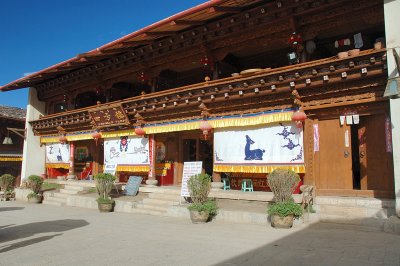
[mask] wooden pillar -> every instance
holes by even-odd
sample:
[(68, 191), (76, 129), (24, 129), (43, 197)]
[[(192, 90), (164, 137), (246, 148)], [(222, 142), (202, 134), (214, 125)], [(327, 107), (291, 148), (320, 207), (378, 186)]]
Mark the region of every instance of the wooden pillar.
[(76, 177), (74, 171), (74, 160), (75, 146), (74, 142), (71, 142), (69, 143), (70, 147), (70, 163), (69, 170), (68, 174), (67, 179), (76, 179)]
[(154, 135), (149, 135), (149, 146), (150, 168), (148, 178), (146, 181), (146, 185), (149, 186), (155, 186), (158, 184), (158, 180), (156, 180), (155, 166), (156, 160), (156, 146), (155, 139)]

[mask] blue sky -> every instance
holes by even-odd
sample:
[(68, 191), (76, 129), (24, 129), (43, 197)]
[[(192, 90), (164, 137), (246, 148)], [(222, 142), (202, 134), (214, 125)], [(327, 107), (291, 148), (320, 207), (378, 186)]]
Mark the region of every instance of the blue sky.
[[(70, 0), (66, 1), (44, 0), (14, 0), (10, 1), (2, 1), (0, 16), (0, 85), (4, 85), (21, 77), (25, 74), (35, 72), (75, 56), (81, 53), (86, 52), (160, 20), (196, 5), (203, 3), (205, 0), (170, 1), (160, 0), (145, 1), (131, 0)], [(0, 92), (0, 105), (6, 105), (26, 108), (27, 102), (27, 89), (20, 89), (14, 91)]]

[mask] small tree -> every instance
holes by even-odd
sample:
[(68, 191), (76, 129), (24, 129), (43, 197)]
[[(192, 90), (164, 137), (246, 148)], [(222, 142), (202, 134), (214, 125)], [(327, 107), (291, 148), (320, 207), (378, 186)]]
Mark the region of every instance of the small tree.
[(286, 202), (293, 199), (292, 194), (300, 181), (300, 178), (298, 174), (291, 170), (281, 169), (276, 169), (268, 175), (268, 184), (271, 190), (274, 194), (276, 202)]
[(33, 192), (28, 195), (28, 198), (31, 198), (35, 197), (37, 198), (41, 196), (40, 194), (43, 181), (41, 177), (37, 175), (31, 175), (28, 177), (27, 186), (28, 188), (32, 189)]
[(5, 192), (11, 190), (12, 190), (14, 183), (16, 178), (13, 176), (9, 174), (4, 174), (0, 176), (0, 187), (3, 192)]
[(109, 196), (110, 192), (111, 192), (113, 184), (116, 179), (117, 178), (113, 175), (109, 173), (100, 173), (96, 175), (95, 174), (94, 179), (96, 184), (96, 188), (99, 195), (99, 198), (96, 200), (100, 203), (112, 203), (113, 201)]
[(215, 200), (209, 200), (208, 195), (211, 189), (211, 177), (207, 174), (196, 174), (198, 175), (191, 176), (188, 181), (188, 187), (191, 198), (193, 203), (188, 207), (189, 210), (194, 211), (203, 212), (207, 212), (210, 217), (216, 216), (218, 207)]

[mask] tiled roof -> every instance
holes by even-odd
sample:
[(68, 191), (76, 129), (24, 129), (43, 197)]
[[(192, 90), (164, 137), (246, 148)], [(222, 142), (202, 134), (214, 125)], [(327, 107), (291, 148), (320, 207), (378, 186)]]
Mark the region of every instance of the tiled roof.
[(0, 117), (10, 118), (12, 119), (25, 120), (26, 115), (26, 111), (27, 110), (16, 107), (12, 107), (8, 106), (0, 105)]

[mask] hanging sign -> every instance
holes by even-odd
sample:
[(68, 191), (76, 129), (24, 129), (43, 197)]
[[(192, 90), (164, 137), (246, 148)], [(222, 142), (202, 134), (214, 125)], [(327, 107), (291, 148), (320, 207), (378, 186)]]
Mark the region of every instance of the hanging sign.
[(125, 125), (129, 125), (129, 120), (123, 109), (121, 105), (116, 105), (114, 106), (110, 106), (92, 109), (88, 110), (89, 113), (95, 126), (99, 128), (114, 126)]
[(115, 163), (105, 163), (104, 169), (104, 173), (108, 173), (114, 175), (116, 174), (117, 164)]
[(288, 122), (283, 123), (279, 123), (266, 126), (216, 129), (214, 133), (214, 165), (221, 165), (243, 166), (247, 165), (270, 166), (277, 165), (298, 165), (304, 163), (303, 142), (303, 131), (297, 128), (294, 123)]
[(105, 139), (104, 144), (104, 163), (112, 163), (120, 165), (150, 165), (149, 152), (149, 139), (145, 137), (127, 136), (116, 138)]
[(346, 129), (345, 134), (345, 147), (349, 147), (350, 145), (349, 140), (350, 142), (349, 137), (349, 130)]
[(347, 115), (346, 118), (346, 124), (348, 125), (352, 125), (353, 123), (353, 116), (351, 115)]
[(354, 124), (359, 124), (359, 120), (360, 118), (358, 114), (354, 115), (353, 116), (353, 120)]
[(183, 172), (182, 179), (181, 193), (181, 197), (190, 197), (190, 195), (187, 184), (188, 181), (191, 176), (199, 174), (202, 172), (202, 161), (197, 161), (193, 162), (184, 162)]
[(318, 124), (314, 124), (313, 126), (314, 132), (314, 152), (319, 151), (319, 129)]
[(386, 152), (393, 152), (392, 145), (392, 135), (391, 126), (391, 122), (389, 117), (386, 117), (385, 122), (385, 133), (386, 139), (385, 137), (386, 145)]
[(56, 164), (65, 163), (70, 163), (70, 144), (52, 143), (50, 144), (46, 144), (46, 163), (58, 163)]

